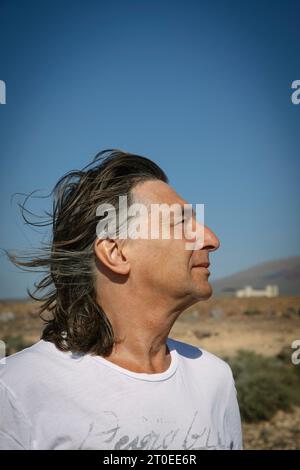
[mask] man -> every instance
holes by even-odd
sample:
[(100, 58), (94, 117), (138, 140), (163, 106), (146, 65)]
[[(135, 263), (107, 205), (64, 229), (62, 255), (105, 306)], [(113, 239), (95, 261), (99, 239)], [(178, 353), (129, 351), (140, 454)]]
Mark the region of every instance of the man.
[[(0, 440), (2, 449), (242, 449), (241, 425), (234, 381), (230, 367), (222, 360), (202, 349), (171, 339), (169, 333), (178, 316), (188, 307), (211, 296), (212, 290), (208, 280), (209, 253), (219, 248), (219, 240), (207, 226), (203, 232), (193, 213), (189, 232), (184, 231), (185, 218), (172, 216), (168, 221), (183, 236), (157, 237), (121, 236), (121, 221), (114, 235), (98, 236), (99, 222), (109, 221), (109, 211), (99, 211), (99, 207), (112, 207), (121, 216), (120, 196), (126, 196), (130, 204), (140, 204), (148, 208), (159, 204), (184, 206), (187, 202), (179, 196), (169, 184), (165, 173), (150, 159), (116, 150), (98, 153), (92, 164), (79, 171), (69, 173), (59, 180), (54, 189), (53, 240), (44, 255), (25, 261), (9, 255), (16, 265), (48, 269), (47, 275), (37, 286), (37, 291), (50, 288), (42, 297), (41, 312), (51, 312), (41, 340), (32, 346), (8, 358), (0, 370), (1, 409)], [(190, 233), (203, 234), (202, 243), (193, 249), (186, 249)], [(143, 221), (152, 222), (153, 214), (149, 211)], [(128, 227), (132, 227), (132, 217), (128, 217)]]

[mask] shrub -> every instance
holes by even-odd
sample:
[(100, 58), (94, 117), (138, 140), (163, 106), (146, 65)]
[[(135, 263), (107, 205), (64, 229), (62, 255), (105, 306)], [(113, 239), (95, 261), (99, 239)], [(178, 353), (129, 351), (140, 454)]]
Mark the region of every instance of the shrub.
[(261, 313), (261, 311), (257, 309), (252, 309), (254, 310), (249, 309), (251, 310), (246, 310), (244, 311), (244, 315), (251, 316), (260, 315)]
[(6, 356), (8, 356), (17, 352), (29, 346), (32, 346), (28, 342), (24, 340), (23, 336), (19, 335), (15, 335), (17, 336), (6, 336), (2, 339), (5, 343), (6, 347)]
[(226, 358), (232, 369), (238, 394), (238, 398), (242, 420), (253, 422), (261, 420), (268, 420), (275, 414), (277, 410), (290, 410), (292, 406), (300, 404), (300, 378), (293, 368), (277, 357), (266, 357), (255, 353), (251, 351), (239, 350), (237, 355), (231, 358)]
[[(293, 364), (292, 359), (292, 355), (295, 351), (296, 350), (291, 347), (291, 345), (287, 345), (289, 346), (286, 346), (278, 353), (277, 358), (288, 367), (292, 369), (298, 376), (300, 380), (300, 364)], [(299, 390), (299, 395), (300, 393), (300, 388)]]

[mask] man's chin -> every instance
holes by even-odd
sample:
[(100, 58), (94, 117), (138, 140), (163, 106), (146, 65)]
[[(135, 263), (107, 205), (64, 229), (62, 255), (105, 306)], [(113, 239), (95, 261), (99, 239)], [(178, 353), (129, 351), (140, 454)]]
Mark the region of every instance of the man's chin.
[(198, 300), (208, 300), (212, 295), (213, 291), (212, 287), (209, 282), (206, 282), (206, 283), (200, 286), (201, 287), (197, 286), (196, 291), (196, 293), (195, 291)]

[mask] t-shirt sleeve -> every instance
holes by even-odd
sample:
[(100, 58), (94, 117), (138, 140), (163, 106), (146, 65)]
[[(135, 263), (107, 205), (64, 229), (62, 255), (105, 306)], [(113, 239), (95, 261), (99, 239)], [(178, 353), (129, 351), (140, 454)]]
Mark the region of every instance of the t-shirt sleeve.
[(231, 382), (229, 394), (227, 401), (227, 405), (225, 411), (225, 431), (228, 444), (228, 447), (233, 450), (242, 450), (243, 448), (242, 428), (241, 424), (241, 420), (238, 402), (237, 397), (237, 392), (235, 384), (234, 379), (231, 371)]
[(30, 449), (30, 424), (28, 419), (22, 410), (17, 399), (11, 391), (0, 381), (0, 450), (26, 450)]

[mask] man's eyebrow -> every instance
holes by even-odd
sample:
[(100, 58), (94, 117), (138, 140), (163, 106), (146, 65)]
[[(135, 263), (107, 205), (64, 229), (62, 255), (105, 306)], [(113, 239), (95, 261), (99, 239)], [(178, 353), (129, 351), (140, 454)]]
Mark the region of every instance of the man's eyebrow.
[[(191, 204), (184, 204), (192, 208), (192, 216), (194, 216), (196, 220), (196, 214), (196, 213), (194, 209)], [(184, 213), (184, 205), (180, 205), (181, 209), (181, 214), (183, 218), (185, 214)]]

